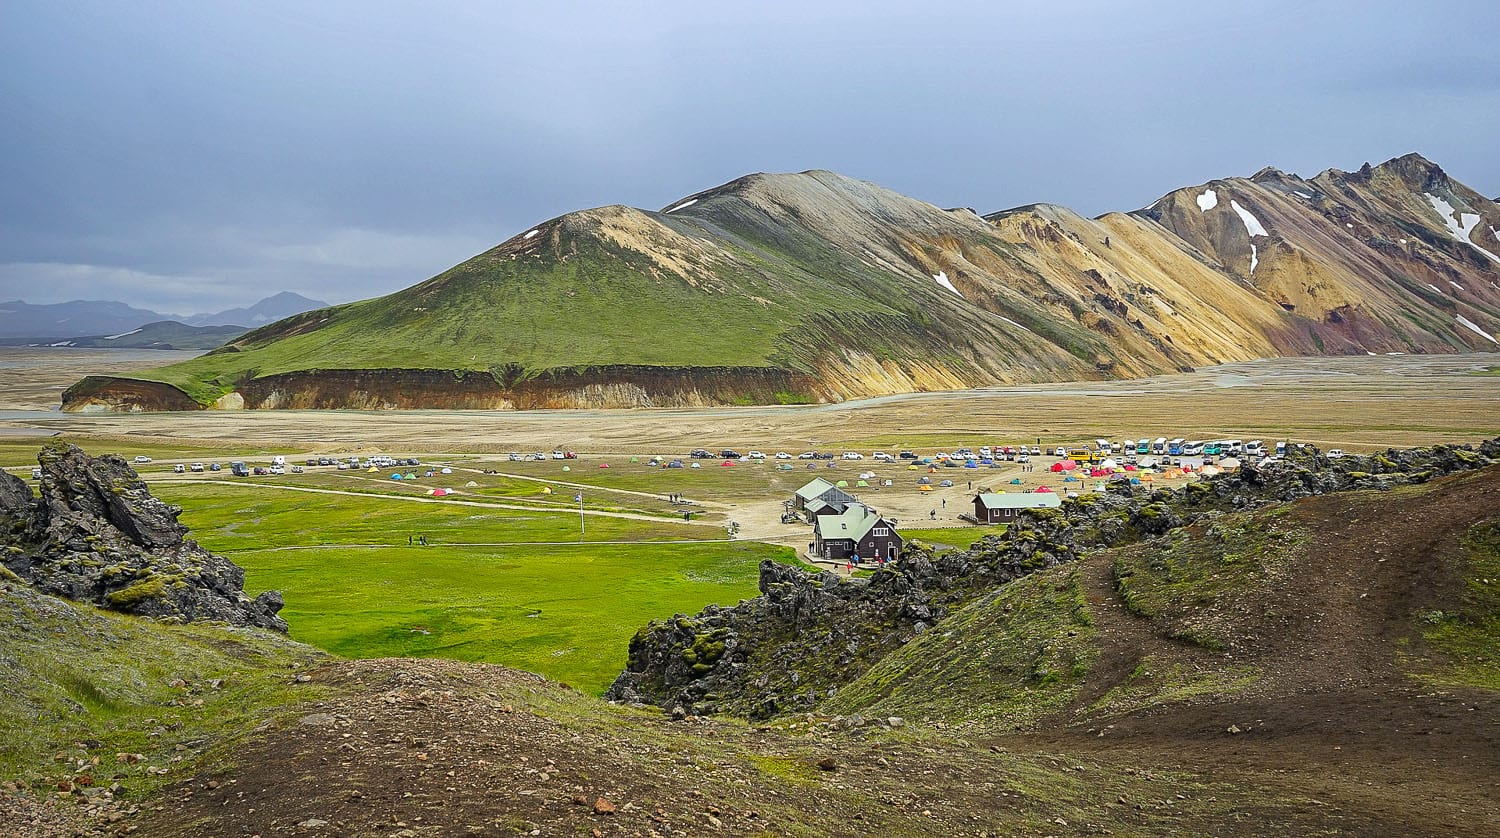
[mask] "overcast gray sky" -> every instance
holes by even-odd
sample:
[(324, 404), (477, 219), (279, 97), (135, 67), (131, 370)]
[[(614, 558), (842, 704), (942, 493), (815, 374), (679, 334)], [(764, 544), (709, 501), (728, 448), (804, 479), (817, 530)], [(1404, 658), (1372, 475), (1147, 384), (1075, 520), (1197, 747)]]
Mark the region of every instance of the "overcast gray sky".
[(1490, 9), (1470, 2), (1031, 3), (971, 2), (582, 3), (421, 2), (0, 1), (0, 300), (118, 299), (167, 312), (214, 311), (288, 289), (333, 302), (376, 296), (417, 282), (549, 217), (611, 202), (653, 208), (749, 172), (830, 168), (941, 205), (991, 210), (1037, 201), (1061, 203), (1089, 214), (1144, 206), (1171, 189), (1273, 166), (1305, 175), (1419, 151), (1489, 197), (1500, 194), (1500, 28)]

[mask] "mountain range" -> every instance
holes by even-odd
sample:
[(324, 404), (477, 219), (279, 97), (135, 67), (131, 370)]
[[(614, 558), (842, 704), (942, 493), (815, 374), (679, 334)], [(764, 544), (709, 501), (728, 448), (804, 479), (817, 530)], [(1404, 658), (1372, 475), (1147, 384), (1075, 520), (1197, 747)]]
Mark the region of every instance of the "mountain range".
[(252, 328), (312, 309), (326, 307), (327, 303), (310, 299), (292, 292), (281, 292), (249, 306), (187, 316), (161, 313), (132, 306), (123, 302), (79, 300), (54, 304), (29, 304), (19, 300), (0, 302), (0, 344), (54, 343), (72, 346), (96, 346), (120, 348), (212, 348)]
[(945, 209), (828, 171), (750, 175), (682, 199), (656, 212), (615, 205), (575, 212), (546, 221), (424, 282), (384, 297), (298, 314), (249, 332), (203, 357), (127, 377), (87, 377), (64, 394), (64, 409), (331, 408), (550, 408), (825, 402), (884, 394), (1035, 381), (1138, 376), (1275, 355), (1455, 352), (1500, 349), (1500, 207), (1418, 154), (1347, 172), (1331, 169), (1309, 179), (1272, 169), (1175, 190), (1143, 209), (1088, 218), (1056, 205), (1034, 204), (981, 216), (970, 208)]

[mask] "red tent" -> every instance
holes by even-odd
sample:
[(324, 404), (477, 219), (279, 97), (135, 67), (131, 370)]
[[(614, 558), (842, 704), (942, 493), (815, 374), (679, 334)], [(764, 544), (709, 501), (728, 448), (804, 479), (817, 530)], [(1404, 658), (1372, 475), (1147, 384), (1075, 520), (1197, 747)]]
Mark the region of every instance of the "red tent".
[(1037, 493), (1054, 493), (1053, 490), (1046, 486), (1040, 486), (1034, 490)]
[(721, 466), (725, 467), (729, 467), (734, 465), (733, 461), (726, 460), (721, 463)]
[(1070, 471), (1078, 468), (1077, 462), (1070, 459), (1066, 460), (1062, 460), (1055, 464), (1061, 471)]

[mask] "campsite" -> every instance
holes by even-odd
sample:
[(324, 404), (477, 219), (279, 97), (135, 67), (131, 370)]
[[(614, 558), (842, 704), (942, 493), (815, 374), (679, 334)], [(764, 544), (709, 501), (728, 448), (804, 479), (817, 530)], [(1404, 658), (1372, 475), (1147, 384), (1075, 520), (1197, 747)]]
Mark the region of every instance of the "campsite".
[[(370, 452), (358, 456), (333, 449), (250, 453), (237, 448), (156, 442), (133, 445), (138, 470), (163, 500), (183, 507), (182, 519), (202, 545), (246, 567), (249, 590), (283, 590), (293, 637), (350, 657), (427, 656), (502, 663), (547, 675), (597, 693), (619, 672), (630, 636), (652, 617), (753, 596), (760, 561), (806, 562), (846, 575), (858, 571), (849, 561), (810, 551), (811, 529), (802, 519), (784, 522), (785, 500), (808, 481), (820, 478), (877, 510), (901, 531), (947, 548), (961, 548), (1004, 527), (979, 526), (972, 514), (974, 496), (984, 490), (1019, 497), (1102, 489), (1105, 472), (1066, 482), (1077, 467), (1058, 459), (1068, 474), (1004, 461), (974, 468), (924, 449), (913, 459), (842, 458), (780, 462), (773, 458), (701, 459), (701, 469), (667, 467), (689, 453), (650, 449), (634, 453), (598, 454), (580, 450), (569, 457), (513, 461), (508, 453)], [(177, 471), (178, 464), (201, 461), (245, 461), (265, 473), (236, 478), (226, 471)], [(0, 439), (0, 459), (16, 463), (30, 454), (30, 442)], [(1171, 469), (1158, 477), (1166, 486), (1197, 477)], [(112, 451), (111, 441), (76, 438), (84, 449)], [(300, 472), (270, 473), (276, 461), (307, 464)]]

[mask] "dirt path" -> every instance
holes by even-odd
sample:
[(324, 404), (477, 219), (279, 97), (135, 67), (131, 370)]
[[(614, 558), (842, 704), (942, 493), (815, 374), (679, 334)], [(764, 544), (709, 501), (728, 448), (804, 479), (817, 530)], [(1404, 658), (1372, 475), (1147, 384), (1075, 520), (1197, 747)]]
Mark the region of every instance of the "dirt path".
[[(450, 496), (440, 497), (398, 495), (267, 483), (245, 482), (235, 482), (223, 480), (206, 480), (197, 482), (262, 489), (336, 495), (420, 503), (554, 513), (572, 511), (576, 508), (560, 507), (545, 507), (454, 499)], [(598, 517), (608, 517), (659, 523), (680, 523), (698, 526), (719, 526), (700, 522), (688, 522), (662, 516), (602, 510), (586, 509), (586, 514)]]
[(1089, 707), (1127, 679), (1133, 671), (1149, 657), (1153, 666), (1164, 668), (1178, 663), (1196, 668), (1212, 656), (1200, 647), (1166, 638), (1151, 621), (1130, 612), (1117, 591), (1113, 567), (1115, 554), (1111, 551), (1097, 551), (1078, 563), (1078, 578), (1089, 604), (1089, 613), (1094, 625), (1100, 656), (1090, 668), (1088, 675), (1070, 709), (1071, 713), (1082, 716)]

